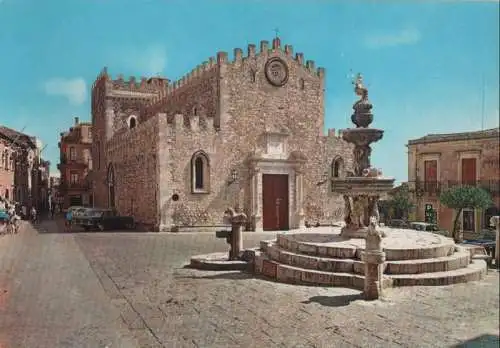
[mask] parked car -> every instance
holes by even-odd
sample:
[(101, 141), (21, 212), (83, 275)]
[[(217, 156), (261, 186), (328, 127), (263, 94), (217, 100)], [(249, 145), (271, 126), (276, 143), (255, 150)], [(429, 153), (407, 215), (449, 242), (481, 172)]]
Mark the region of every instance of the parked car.
[(435, 224), (428, 223), (424, 222), (412, 222), (409, 224), (409, 228), (414, 230), (421, 231), (430, 232), (441, 235), (446, 236), (448, 236), (448, 231), (444, 230), (442, 230)]
[(408, 228), (408, 224), (407, 221), (400, 219), (392, 219), (388, 221), (387, 225), (388, 227), (397, 228)]
[(96, 230), (102, 231), (106, 230), (127, 229), (131, 229), (135, 228), (135, 223), (133, 217), (127, 216), (120, 216), (113, 209), (87, 208), (84, 213), (73, 218), (73, 224), (77, 226), (81, 226), (85, 231)]
[(73, 215), (73, 217), (76, 217), (84, 215), (84, 214), (88, 209), (92, 209), (91, 208), (82, 206), (71, 206), (65, 211), (67, 212), (71, 211)]

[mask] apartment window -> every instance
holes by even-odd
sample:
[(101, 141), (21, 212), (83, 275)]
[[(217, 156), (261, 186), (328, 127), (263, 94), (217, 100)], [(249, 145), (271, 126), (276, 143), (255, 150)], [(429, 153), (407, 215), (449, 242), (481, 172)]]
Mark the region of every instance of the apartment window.
[(77, 184), (79, 180), (79, 176), (78, 173), (71, 173), (70, 176), (70, 183), (73, 184)]
[(424, 188), (426, 193), (436, 193), (437, 191), (438, 177), (437, 168), (437, 164), (438, 166), (437, 160), (427, 160), (425, 161), (424, 162), (424, 183), (425, 187)]
[(474, 210), (470, 209), (464, 209), (462, 213), (462, 230), (465, 231), (472, 232), (470, 231), (475, 231), (475, 214)]
[(76, 159), (76, 149), (74, 147), (70, 147), (70, 159), (71, 161), (75, 161)]
[(476, 175), (477, 165), (476, 158), (462, 158), (461, 161), (461, 175), (462, 181), (461, 183), (465, 185), (475, 185), (477, 180)]

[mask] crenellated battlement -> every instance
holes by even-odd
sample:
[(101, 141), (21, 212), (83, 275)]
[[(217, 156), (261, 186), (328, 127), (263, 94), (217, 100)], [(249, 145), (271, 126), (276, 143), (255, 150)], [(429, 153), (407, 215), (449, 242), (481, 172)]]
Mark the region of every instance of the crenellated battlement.
[(320, 78), (324, 78), (325, 73), (325, 69), (321, 67), (316, 68), (314, 60), (304, 60), (304, 53), (296, 53), (294, 58), (293, 55), (293, 46), (287, 44), (282, 46), (280, 38), (274, 38), (270, 47), (269, 41), (263, 39), (260, 43), (260, 49), (258, 53), (256, 50), (256, 45), (252, 43), (248, 44), (246, 57), (243, 53), (243, 49), (239, 48), (233, 48), (233, 59), (229, 61), (227, 52), (219, 52), (217, 55), (217, 59), (218, 63), (238, 64), (247, 59), (259, 57), (261, 55), (267, 55), (272, 52), (281, 51), (286, 56), (292, 59), (305, 70), (309, 72), (313, 75)]
[[(178, 136), (204, 136), (215, 135), (216, 131), (214, 127), (213, 118), (204, 116), (192, 115), (176, 114), (171, 118), (171, 122), (167, 123), (168, 130), (170, 134)], [(157, 117), (167, 117), (165, 113), (159, 113)]]
[(131, 76), (127, 79), (125, 79), (123, 74), (118, 74), (115, 79), (108, 73), (107, 67), (104, 67), (98, 75), (92, 86), (92, 90), (100, 82), (104, 81), (110, 89), (130, 92), (151, 93), (157, 93), (164, 94), (169, 85), (170, 80), (164, 77), (157, 76), (155, 77), (142, 77), (138, 78), (134, 76)]
[(342, 130), (337, 130), (334, 128), (330, 128), (327, 130), (327, 134), (324, 136), (327, 138), (342, 138)]
[(242, 48), (233, 48), (233, 59), (229, 59), (228, 53), (223, 51), (217, 52), (216, 56), (208, 59), (177, 80), (172, 82), (166, 78), (160, 77), (143, 77), (137, 78), (133, 76), (126, 79), (120, 74), (113, 80), (106, 67), (101, 71), (93, 84), (93, 88), (99, 83), (104, 80), (107, 87), (111, 90), (116, 90), (132, 92), (155, 93), (156, 95), (148, 100), (144, 106), (143, 113), (148, 117), (164, 111), (164, 108), (172, 98), (176, 98), (177, 93), (182, 93), (186, 87), (192, 85), (192, 82), (215, 72), (225, 65), (240, 64), (246, 60), (251, 59), (256, 59), (261, 56), (266, 56), (274, 52), (280, 51), (285, 56), (292, 60), (304, 71), (317, 78), (323, 79), (325, 75), (325, 69), (321, 67), (317, 68), (313, 60), (305, 60), (304, 54), (299, 52), (294, 55), (294, 51), (292, 45), (282, 45), (280, 38), (274, 38), (271, 44), (266, 40), (260, 41), (260, 48), (258, 52), (255, 44), (251, 43), (247, 45), (247, 51), (245, 55)]

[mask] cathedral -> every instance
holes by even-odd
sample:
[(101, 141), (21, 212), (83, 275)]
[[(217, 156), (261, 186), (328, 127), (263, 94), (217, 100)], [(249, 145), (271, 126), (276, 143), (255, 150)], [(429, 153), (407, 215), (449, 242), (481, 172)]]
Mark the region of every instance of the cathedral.
[(93, 172), (95, 206), (114, 208), (121, 214), (134, 216), (138, 223), (156, 231), (214, 230), (221, 226), (224, 212), (230, 206), (245, 213), (248, 218), (246, 229), (252, 231), (297, 229), (307, 225), (326, 224), (342, 219), (343, 199), (332, 189), (331, 178), (341, 176), (352, 167), (352, 148), (334, 129), (324, 130), (324, 89), (325, 69), (316, 67), (314, 61), (305, 59), (302, 53), (293, 53), (292, 45), (282, 45), (279, 38), (275, 38), (270, 46), (268, 41), (261, 41), (259, 49), (250, 43), (245, 54), (241, 48), (235, 48), (231, 58), (224, 52), (219, 52), (174, 83), (165, 77), (135, 78), (111, 77), (104, 68), (92, 86)]

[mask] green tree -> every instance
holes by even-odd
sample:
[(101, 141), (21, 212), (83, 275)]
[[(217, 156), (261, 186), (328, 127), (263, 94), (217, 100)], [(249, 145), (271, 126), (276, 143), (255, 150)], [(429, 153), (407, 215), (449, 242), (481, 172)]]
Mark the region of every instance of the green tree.
[(413, 206), (412, 201), (411, 203), (408, 186), (405, 182), (398, 187), (396, 188), (389, 194), (390, 198), (387, 202), (388, 208), (393, 210), (395, 218), (404, 219), (408, 218), (409, 211)]
[(442, 193), (439, 198), (441, 203), (450, 209), (454, 209), (456, 214), (453, 225), (452, 236), (456, 243), (462, 242), (462, 236), (458, 229), (458, 220), (461, 214), (464, 209), (485, 209), (489, 207), (493, 204), (490, 194), (482, 188), (471, 186), (460, 186), (458, 187), (454, 187)]

